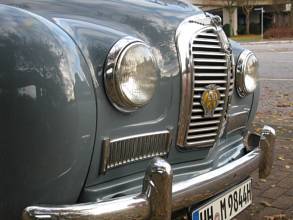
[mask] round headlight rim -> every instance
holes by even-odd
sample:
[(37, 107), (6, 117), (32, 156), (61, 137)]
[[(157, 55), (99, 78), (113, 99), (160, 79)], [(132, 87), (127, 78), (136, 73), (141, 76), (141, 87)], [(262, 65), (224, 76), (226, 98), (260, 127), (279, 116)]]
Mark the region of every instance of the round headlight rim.
[[(105, 65), (104, 70), (104, 83), (107, 96), (111, 103), (115, 108), (121, 112), (125, 113), (129, 113), (134, 112), (148, 104), (148, 103), (140, 105), (134, 103), (125, 96), (121, 90), (118, 82), (116, 76), (117, 71), (120, 67), (122, 58), (126, 54), (128, 50), (137, 45), (141, 45), (147, 48), (151, 51), (150, 46), (143, 41), (139, 39), (130, 36), (126, 36), (115, 43), (108, 54)], [(154, 62), (157, 62), (153, 54), (151, 54)]]
[(257, 59), (256, 55), (251, 51), (247, 49), (246, 49), (240, 54), (236, 67), (236, 88), (238, 95), (242, 98), (246, 97), (247, 96), (252, 93), (247, 90), (245, 83), (245, 70), (247, 63), (249, 60), (251, 56), (253, 56)]
[[(118, 57), (115, 69), (116, 72), (121, 67), (121, 63), (123, 58), (130, 49), (136, 46), (138, 46), (140, 45), (151, 50), (150, 46), (141, 41), (135, 41), (126, 46), (121, 52)], [(125, 105), (126, 105), (133, 109), (132, 111), (134, 111), (146, 105), (148, 103), (142, 104), (137, 104), (132, 102), (121, 90), (119, 85), (115, 85), (119, 88), (121, 97), (123, 100)], [(153, 54), (151, 54), (152, 58), (153, 61), (156, 62), (156, 60)], [(115, 78), (115, 83), (117, 84), (118, 82)], [(114, 74), (114, 77), (116, 77), (116, 74)], [(130, 108), (129, 111), (131, 111), (132, 110)]]

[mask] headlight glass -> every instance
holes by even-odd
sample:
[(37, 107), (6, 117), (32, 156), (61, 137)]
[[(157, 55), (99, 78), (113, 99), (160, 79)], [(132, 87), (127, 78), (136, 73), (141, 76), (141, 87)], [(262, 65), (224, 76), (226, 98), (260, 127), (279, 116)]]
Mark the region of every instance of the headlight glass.
[[(116, 53), (116, 58), (111, 68), (106, 68), (105, 77), (105, 84), (108, 96), (115, 107), (124, 112), (131, 112), (149, 103), (153, 96), (154, 95), (158, 79), (158, 66), (150, 48), (142, 42), (133, 42), (129, 44), (125, 45), (127, 46), (119, 48), (120, 52)], [(111, 66), (111, 62), (107, 67)], [(115, 46), (112, 48), (117, 49)]]
[(147, 104), (154, 95), (157, 79), (157, 68), (156, 63), (152, 54), (149, 48), (142, 44), (136, 44), (130, 46), (122, 56), (118, 63), (117, 74), (116, 72), (117, 80), (117, 84), (119, 85), (119, 89), (126, 100), (130, 105), (141, 106)]
[(244, 72), (244, 82), (247, 92), (249, 93), (253, 92), (256, 88), (257, 87), (258, 75), (258, 62), (256, 57), (252, 54), (248, 59), (247, 62)]
[(257, 88), (258, 78), (258, 68), (259, 66), (258, 61), (256, 57), (251, 51), (247, 50), (245, 50), (240, 56), (237, 65), (237, 74), (236, 83), (238, 94), (242, 97), (246, 96), (251, 93)]

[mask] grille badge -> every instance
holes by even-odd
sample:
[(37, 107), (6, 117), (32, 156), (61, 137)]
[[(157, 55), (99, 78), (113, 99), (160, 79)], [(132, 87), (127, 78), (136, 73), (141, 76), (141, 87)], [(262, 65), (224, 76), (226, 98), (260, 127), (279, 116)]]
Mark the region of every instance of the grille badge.
[(208, 118), (209, 117), (213, 117), (214, 113), (216, 109), (219, 104), (220, 98), (221, 98), (220, 93), (217, 88), (219, 88), (214, 84), (212, 84), (205, 87), (206, 90), (203, 93), (201, 99), (201, 104), (204, 110), (204, 117)]

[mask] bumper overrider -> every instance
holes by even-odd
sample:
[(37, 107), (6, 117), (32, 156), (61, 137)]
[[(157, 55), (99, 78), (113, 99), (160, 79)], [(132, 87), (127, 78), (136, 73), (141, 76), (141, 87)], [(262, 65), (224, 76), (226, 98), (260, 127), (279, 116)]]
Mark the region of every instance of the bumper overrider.
[(154, 219), (158, 220), (171, 219), (171, 213), (190, 206), (196, 203), (207, 199), (247, 178), (255, 169), (259, 168), (259, 177), (264, 178), (268, 176), (272, 168), (274, 151), (275, 133), (274, 129), (268, 126), (264, 126), (260, 135), (256, 134), (249, 134), (247, 141), (247, 149), (249, 152), (244, 156), (228, 164), (207, 173), (197, 176), (186, 181), (172, 184), (173, 173), (170, 164), (161, 158), (156, 158), (152, 160), (146, 171), (144, 179), (142, 191), (140, 194), (123, 197), (111, 200), (65, 206), (34, 206), (26, 208), (23, 213), (22, 220), (42, 220), (46, 219), (61, 220), (94, 220), (109, 219), (113, 220), (130, 219)]

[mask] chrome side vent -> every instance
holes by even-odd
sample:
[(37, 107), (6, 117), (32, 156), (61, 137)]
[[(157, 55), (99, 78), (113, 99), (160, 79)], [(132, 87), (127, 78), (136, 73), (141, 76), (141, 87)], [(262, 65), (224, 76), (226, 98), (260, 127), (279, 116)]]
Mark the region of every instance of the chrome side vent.
[(171, 135), (170, 131), (162, 131), (158, 132), (125, 137), (117, 139), (105, 139), (103, 142), (103, 151), (101, 161), (100, 173), (103, 174), (108, 170), (124, 165), (142, 160), (149, 159), (158, 156), (168, 156), (169, 150), (171, 143)]
[[(190, 84), (191, 95), (186, 94), (185, 97), (189, 98), (190, 104), (186, 104), (188, 100), (182, 101), (182, 105), (189, 106), (190, 109), (181, 107), (179, 123), (179, 129), (177, 143), (180, 147), (213, 147), (216, 142), (222, 134), (223, 128), (225, 125), (225, 117), (228, 105), (233, 93), (234, 83), (233, 58), (229, 48), (229, 44), (226, 39), (222, 35), (224, 34), (221, 28), (211, 25), (198, 27), (198, 25), (195, 27), (200, 29), (191, 37), (190, 46), (190, 69), (189, 73), (183, 73), (183, 89), (185, 93)], [(217, 105), (212, 114), (207, 115), (202, 104), (202, 99), (204, 92), (208, 90), (208, 88), (213, 88), (219, 92), (219, 100)]]

